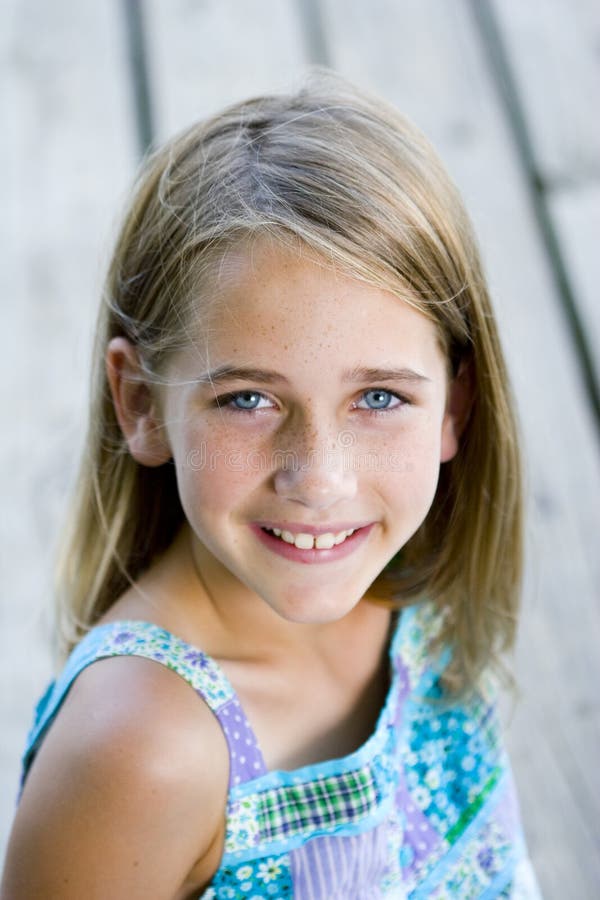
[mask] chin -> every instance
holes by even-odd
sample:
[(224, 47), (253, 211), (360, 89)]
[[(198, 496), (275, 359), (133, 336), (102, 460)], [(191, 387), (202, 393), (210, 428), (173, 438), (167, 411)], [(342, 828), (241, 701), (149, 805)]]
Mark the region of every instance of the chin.
[(299, 596), (283, 598), (279, 597), (265, 598), (265, 601), (278, 616), (291, 623), (316, 625), (325, 624), (337, 621), (345, 617), (358, 603), (365, 592), (345, 592), (338, 600), (332, 599), (331, 592), (321, 592), (316, 596), (311, 596), (310, 591), (304, 590)]

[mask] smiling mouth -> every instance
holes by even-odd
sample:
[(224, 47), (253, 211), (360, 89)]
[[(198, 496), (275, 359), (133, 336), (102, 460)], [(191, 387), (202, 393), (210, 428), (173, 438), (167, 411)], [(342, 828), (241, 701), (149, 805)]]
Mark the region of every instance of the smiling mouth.
[(343, 530), (337, 533), (330, 532), (314, 536), (307, 533), (302, 533), (294, 534), (290, 532), (276, 528), (271, 528), (263, 527), (262, 530), (278, 538), (282, 541), (288, 544), (293, 545), (299, 549), (309, 550), (313, 549), (322, 550), (328, 550), (345, 542), (346, 539), (355, 533), (356, 529)]

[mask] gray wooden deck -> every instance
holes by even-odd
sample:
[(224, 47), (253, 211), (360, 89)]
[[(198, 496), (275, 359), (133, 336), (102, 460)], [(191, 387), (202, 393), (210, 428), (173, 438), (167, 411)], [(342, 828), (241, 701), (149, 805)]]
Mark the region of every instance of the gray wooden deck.
[[(593, 113), (600, 95), (600, 6), (591, 0), (330, 0), (130, 0), (0, 0), (0, 49), (2, 212), (0, 216), (3, 398), (0, 648), (0, 853), (4, 847), (14, 807), (18, 762), (34, 700), (47, 680), (50, 664), (47, 635), (50, 559), (82, 436), (89, 350), (100, 281), (115, 223), (142, 144), (150, 132), (157, 140), (230, 100), (295, 83), (307, 62), (324, 62), (391, 99), (431, 136), (462, 190), (479, 233), (520, 408), (527, 459), (529, 491), (528, 558), (523, 625), (515, 662), (523, 698), (507, 715), (507, 737), (519, 786), (527, 837), (546, 900), (592, 900), (600, 895), (600, 552), (600, 477), (598, 449), (600, 161), (600, 119)], [(135, 24), (143, 12), (143, 42)]]

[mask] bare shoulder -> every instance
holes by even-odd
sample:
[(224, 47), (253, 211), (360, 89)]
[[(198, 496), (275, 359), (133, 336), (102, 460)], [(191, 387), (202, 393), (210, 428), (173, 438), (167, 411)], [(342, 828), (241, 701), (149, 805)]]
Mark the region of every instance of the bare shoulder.
[(33, 764), (23, 792), (10, 841), (1, 897), (14, 900), (47, 895), (63, 900), (82, 897), (130, 900), (160, 898), (183, 900), (210, 879), (220, 860), (228, 777), (227, 745), (216, 718), (188, 684), (175, 673), (154, 661), (133, 657), (115, 657), (95, 662), (79, 674)]

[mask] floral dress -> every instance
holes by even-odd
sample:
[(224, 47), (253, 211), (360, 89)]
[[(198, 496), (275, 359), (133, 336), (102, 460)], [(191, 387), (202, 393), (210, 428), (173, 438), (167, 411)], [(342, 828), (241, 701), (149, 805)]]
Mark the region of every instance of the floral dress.
[(431, 603), (422, 603), (402, 610), (390, 647), (391, 678), (388, 694), (372, 735), (355, 753), (291, 771), (268, 771), (250, 724), (232, 687), (219, 665), (202, 651), (152, 623), (130, 620), (95, 626), (75, 648), (63, 670), (38, 703), (23, 760), (22, 787), (33, 758), (75, 677), (88, 665), (105, 657), (131, 655), (149, 658), (173, 670), (186, 680), (216, 715), (229, 747), (230, 771), (224, 851), (218, 871), (198, 900), (284, 900), (374, 900), (378, 898), (456, 900), (499, 898), (541, 900), (524, 843), (512, 774), (500, 740), (493, 679), (484, 678), (469, 702), (447, 706), (434, 702), (440, 695), (439, 674), (447, 659), (432, 665), (426, 648), (440, 626), (440, 615)]

